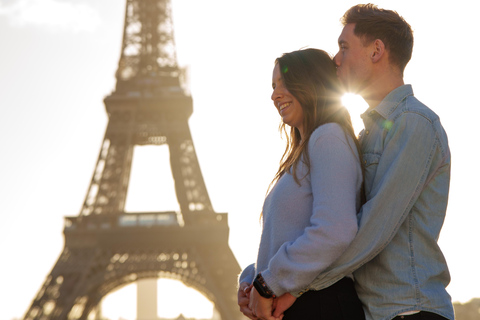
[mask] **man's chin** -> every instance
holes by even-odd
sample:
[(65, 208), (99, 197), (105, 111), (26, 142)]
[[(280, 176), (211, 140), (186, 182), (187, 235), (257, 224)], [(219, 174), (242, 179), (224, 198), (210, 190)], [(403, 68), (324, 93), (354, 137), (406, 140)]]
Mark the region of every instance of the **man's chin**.
[(352, 84), (341, 81), (343, 91), (346, 93), (359, 94), (359, 90), (360, 91), (358, 87), (352, 85)]
[(357, 95), (362, 95), (364, 87), (363, 87), (350, 83), (341, 82), (342, 84), (343, 90), (347, 93), (349, 93)]

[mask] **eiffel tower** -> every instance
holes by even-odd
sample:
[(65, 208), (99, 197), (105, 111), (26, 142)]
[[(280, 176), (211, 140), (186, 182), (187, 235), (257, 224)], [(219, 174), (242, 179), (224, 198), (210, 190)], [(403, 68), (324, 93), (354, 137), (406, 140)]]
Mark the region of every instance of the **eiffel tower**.
[[(182, 85), (183, 72), (177, 63), (170, 0), (127, 0), (121, 56), (116, 74), (116, 88), (104, 101), (109, 120), (101, 149), (85, 200), (78, 216), (65, 217), (64, 235), (65, 245), (56, 263), (25, 314), (24, 320), (85, 319), (98, 308), (102, 298), (115, 289), (142, 279), (172, 278), (178, 280), (204, 294), (214, 305), (222, 320), (236, 320), (241, 318), (236, 302), (236, 278), (241, 270), (228, 244), (229, 232), (227, 214), (214, 212), (200, 169), (187, 121), (193, 112), (192, 99)], [(149, 212), (125, 213), (125, 204), (135, 146), (151, 145), (158, 146), (167, 144), (169, 149), (171, 170), (180, 212)]]

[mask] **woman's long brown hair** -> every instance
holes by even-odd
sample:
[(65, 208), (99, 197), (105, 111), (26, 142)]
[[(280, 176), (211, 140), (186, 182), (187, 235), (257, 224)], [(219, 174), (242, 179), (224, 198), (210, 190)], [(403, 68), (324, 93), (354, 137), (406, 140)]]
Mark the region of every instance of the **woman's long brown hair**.
[(283, 80), (287, 89), (299, 102), (303, 110), (304, 116), (303, 122), (304, 136), (302, 141), (298, 128), (290, 127), (290, 133), (287, 132), (287, 126), (284, 122), (280, 124), (280, 130), (286, 135), (286, 149), (281, 159), (279, 168), (272, 182), (271, 186), (286, 173), (291, 171), (295, 180), (299, 185), (302, 178), (297, 176), (297, 166), (301, 159), (310, 171), (310, 160), (307, 147), (309, 139), (314, 130), (325, 123), (338, 123), (347, 135), (351, 136), (355, 143), (363, 170), (360, 147), (353, 128), (350, 115), (341, 102), (342, 91), (336, 73), (336, 67), (330, 55), (323, 50), (315, 49), (305, 49), (287, 53), (276, 59), (275, 63), (279, 65)]

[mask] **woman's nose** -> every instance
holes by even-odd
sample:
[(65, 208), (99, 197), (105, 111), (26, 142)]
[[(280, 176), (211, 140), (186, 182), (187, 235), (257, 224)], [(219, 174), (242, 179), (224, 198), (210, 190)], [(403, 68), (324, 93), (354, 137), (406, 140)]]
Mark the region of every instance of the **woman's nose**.
[(277, 98), (281, 97), (281, 90), (280, 92), (279, 88), (275, 88), (272, 93), (271, 98), (274, 102)]

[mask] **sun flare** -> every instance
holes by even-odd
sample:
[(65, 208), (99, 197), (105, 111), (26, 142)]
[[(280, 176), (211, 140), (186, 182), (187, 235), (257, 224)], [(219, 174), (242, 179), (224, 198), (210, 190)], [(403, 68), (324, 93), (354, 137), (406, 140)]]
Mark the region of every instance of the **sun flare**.
[(350, 114), (355, 133), (358, 134), (364, 127), (363, 121), (360, 116), (368, 107), (368, 105), (362, 97), (358, 95), (350, 93), (343, 94), (342, 101), (343, 105), (345, 106)]

